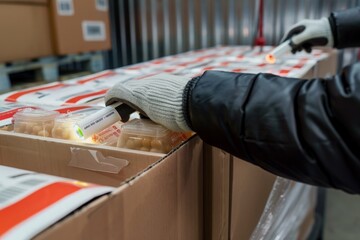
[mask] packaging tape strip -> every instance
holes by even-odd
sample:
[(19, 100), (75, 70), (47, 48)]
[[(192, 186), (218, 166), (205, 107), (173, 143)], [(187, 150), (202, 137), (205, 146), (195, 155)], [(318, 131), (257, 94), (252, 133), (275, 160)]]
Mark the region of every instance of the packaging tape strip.
[(110, 173), (116, 174), (120, 172), (120, 170), (127, 166), (129, 163), (127, 160), (110, 157), (106, 157), (100, 152), (96, 150), (86, 149), (75, 147), (71, 147), (71, 159), (68, 165), (74, 167), (95, 171)]

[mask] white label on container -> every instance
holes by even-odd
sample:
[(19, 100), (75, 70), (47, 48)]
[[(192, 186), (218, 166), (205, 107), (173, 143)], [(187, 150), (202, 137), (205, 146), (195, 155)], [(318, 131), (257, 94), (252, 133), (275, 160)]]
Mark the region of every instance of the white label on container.
[(74, 15), (74, 11), (73, 0), (57, 0), (57, 7), (58, 15), (63, 16), (70, 16)]
[(96, 0), (96, 9), (100, 11), (108, 11), (108, 0)]
[(83, 37), (85, 41), (105, 41), (106, 39), (105, 27), (105, 23), (101, 21), (83, 21), (82, 23)]

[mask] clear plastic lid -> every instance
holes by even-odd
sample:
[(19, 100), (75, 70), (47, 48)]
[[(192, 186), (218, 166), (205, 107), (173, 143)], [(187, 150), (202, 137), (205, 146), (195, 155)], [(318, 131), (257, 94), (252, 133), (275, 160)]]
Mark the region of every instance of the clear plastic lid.
[(54, 124), (54, 126), (52, 130), (52, 136), (56, 138), (64, 139), (73, 140), (79, 141), (80, 140), (76, 133), (74, 129), (75, 123), (86, 116), (86, 114), (74, 114), (70, 113), (68, 114), (62, 115), (55, 119)]
[(58, 112), (54, 111), (38, 109), (26, 108), (16, 113), (13, 117), (14, 121), (27, 121), (25, 122), (34, 121), (45, 121), (54, 120), (57, 116), (61, 115)]
[(117, 146), (122, 148), (126, 148), (136, 150), (152, 152), (161, 153), (167, 153), (183, 141), (184, 141), (188, 138), (185, 134), (177, 132), (173, 132), (160, 125), (156, 124), (149, 120), (140, 119), (136, 119), (126, 123), (122, 125), (120, 136), (118, 139)]
[(171, 133), (171, 131), (161, 125), (159, 125), (149, 120), (140, 119), (136, 119), (122, 125), (121, 129), (122, 133), (126, 134), (130, 134), (149, 137), (158, 138), (160, 138), (165, 136), (170, 133)]
[(82, 119), (86, 116), (88, 115), (84, 114), (74, 114), (70, 113), (68, 114), (59, 116), (59, 117), (55, 119), (55, 124), (74, 124), (78, 121)]

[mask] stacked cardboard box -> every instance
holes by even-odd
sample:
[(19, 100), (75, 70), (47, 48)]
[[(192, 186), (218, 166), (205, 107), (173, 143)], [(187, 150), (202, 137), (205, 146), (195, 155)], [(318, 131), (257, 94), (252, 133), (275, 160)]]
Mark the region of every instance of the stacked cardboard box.
[[(199, 138), (195, 137), (172, 153), (168, 155), (134, 151), (109, 147), (99, 147), (73, 144), (66, 141), (46, 139), (19, 134), (2, 132), (0, 138), (0, 149), (2, 153), (0, 159), (0, 165), (5, 165), (98, 184), (117, 188), (110, 194), (102, 197), (92, 202), (38, 236), (39, 239), (146, 239), (150, 236), (154, 239), (202, 239), (202, 208), (203, 204), (202, 191), (203, 181), (202, 176), (202, 143)], [(74, 157), (81, 161), (102, 162), (102, 158), (89, 158), (92, 154), (98, 157), (100, 153), (106, 158), (126, 160), (130, 163), (117, 174), (86, 170), (81, 165), (69, 164)]]
[(46, 0), (40, 1), (6, 1), (2, 0), (0, 3), (0, 30), (1, 34), (0, 43), (0, 63), (15, 60), (23, 60), (51, 55), (53, 52), (51, 41), (50, 26), (49, 20), (50, 18), (47, 6)]
[(55, 1), (50, 1), (50, 10), (51, 16), (54, 47), (55, 53), (61, 55), (78, 53), (92, 51), (107, 50), (111, 48), (110, 31), (109, 23), (108, 0), (57, 0)]
[[(92, 202), (37, 236), (38, 239), (61, 239), (68, 238), (91, 239), (107, 238), (122, 239), (146, 239), (150, 237), (156, 239), (249, 239), (261, 230), (262, 219), (266, 219), (267, 206), (271, 206), (267, 198), (274, 193), (275, 176), (215, 148), (203, 144), (199, 138), (195, 136), (168, 154), (151, 153), (104, 146), (97, 146), (54, 139), (0, 131), (0, 164), (108, 186), (117, 187), (113, 192)], [(284, 76), (313, 76), (321, 70), (320, 66), (326, 66), (334, 53), (323, 51), (315, 52), (311, 55), (301, 55), (277, 65), (268, 66), (263, 61), (263, 53), (245, 46), (212, 48), (168, 57), (136, 65), (72, 80), (64, 85), (51, 85), (11, 93), (1, 96), (2, 100), (29, 104), (41, 102), (44, 97), (54, 105), (73, 104), (104, 104), (98, 100), (112, 84), (136, 79), (172, 68), (176, 68), (175, 73), (181, 75), (198, 75), (193, 69), (206, 68), (215, 64), (229, 70), (244, 68), (251, 72), (263, 68), (265, 72), (281, 71)], [(101, 169), (105, 164), (124, 161), (128, 164), (116, 173), (110, 173)], [(69, 96), (56, 89), (63, 89), (68, 85), (75, 87)], [(76, 92), (77, 86), (85, 89), (92, 88), (92, 92)], [(311, 199), (304, 198), (302, 204), (310, 206)], [(303, 216), (298, 223), (305, 222), (307, 218)], [(238, 59), (238, 67), (234, 66), (234, 59)], [(308, 214), (311, 220), (311, 207)], [(301, 188), (297, 183), (294, 188)], [(290, 206), (292, 201), (286, 201)]]
[(18, 60), (26, 60), (53, 55), (73, 54), (92, 51), (107, 50), (111, 48), (109, 24), (108, 4), (106, 0), (99, 1), (73, 0), (14, 0), (10, 1), (4, 0), (0, 0), (0, 30), (1, 34), (0, 43), (0, 63)]

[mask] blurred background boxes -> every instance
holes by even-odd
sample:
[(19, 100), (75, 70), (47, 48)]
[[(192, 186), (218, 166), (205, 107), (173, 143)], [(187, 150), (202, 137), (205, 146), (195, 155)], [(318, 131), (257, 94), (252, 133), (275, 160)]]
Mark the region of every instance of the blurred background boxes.
[(74, 54), (92, 51), (109, 50), (111, 46), (109, 27), (109, 18), (107, 1), (93, 0), (89, 1), (83, 0), (56, 0), (52, 1), (46, 0), (22, 0), (6, 1), (2, 0), (0, 3), (0, 30), (1, 34), (0, 43), (0, 63), (21, 60), (28, 60), (53, 55), (59, 55)]
[(39, 0), (35, 1), (15, 0), (13, 1), (0, 1), (0, 31), (1, 35), (0, 40), (0, 63), (17, 60), (22, 60), (52, 55), (53, 51), (51, 42), (50, 31), (49, 14), (47, 4), (45, 0), (41, 1)]
[(108, 4), (106, 0), (58, 0), (54, 1), (50, 1), (50, 7), (55, 53), (59, 55), (72, 54), (91, 51), (109, 50), (111, 47), (109, 24)]

